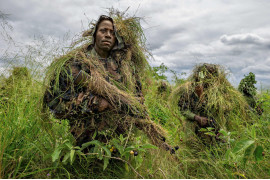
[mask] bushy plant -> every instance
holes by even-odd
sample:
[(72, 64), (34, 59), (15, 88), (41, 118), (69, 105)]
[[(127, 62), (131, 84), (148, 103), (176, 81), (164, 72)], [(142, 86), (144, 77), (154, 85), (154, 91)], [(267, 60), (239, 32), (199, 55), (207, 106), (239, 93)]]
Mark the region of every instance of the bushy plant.
[(255, 84), (258, 82), (255, 79), (255, 74), (251, 72), (247, 75), (245, 75), (245, 76), (240, 82), (239, 87), (238, 85), (238, 90), (242, 93), (246, 95), (255, 96), (256, 94), (257, 87), (256, 89)]

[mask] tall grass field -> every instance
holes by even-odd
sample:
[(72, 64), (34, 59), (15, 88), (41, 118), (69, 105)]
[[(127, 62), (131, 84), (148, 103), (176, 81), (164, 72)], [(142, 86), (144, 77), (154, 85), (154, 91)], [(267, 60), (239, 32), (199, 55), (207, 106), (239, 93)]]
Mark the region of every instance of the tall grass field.
[[(143, 92), (148, 115), (156, 123), (163, 127), (167, 132), (166, 142), (175, 148), (174, 154), (154, 146), (144, 133), (138, 129), (126, 136), (121, 135), (107, 143), (103, 143), (96, 140), (77, 146), (70, 130), (69, 121), (65, 119), (56, 119), (50, 111), (43, 104), (43, 98), (46, 87), (44, 82), (46, 67), (55, 58), (67, 52), (56, 46), (58, 42), (51, 42), (49, 46), (45, 43), (32, 44), (23, 51), (13, 54), (7, 52), (3, 58), (9, 59), (7, 66), (0, 77), (0, 178), (24, 179), (29, 178), (47, 179), (90, 178), (103, 178), (107, 179), (116, 178), (183, 179), (187, 178), (224, 179), (270, 178), (270, 90), (265, 89), (258, 92), (257, 96), (263, 110), (262, 115), (258, 115), (251, 109), (246, 109), (250, 115), (251, 120), (244, 124), (239, 123), (233, 132), (222, 128), (222, 141), (209, 144), (205, 144), (196, 138), (191, 147), (187, 142), (188, 138), (185, 133), (186, 120), (177, 107), (173, 106), (169, 103), (169, 96), (174, 89), (187, 81), (179, 76), (164, 65), (150, 69), (148, 76), (143, 82)], [(226, 121), (237, 122), (245, 121), (244, 117), (235, 115)], [(164, 74), (170, 70), (174, 75), (174, 82), (169, 82)], [(162, 82), (166, 83), (166, 90), (159, 90)], [(87, 151), (88, 147), (93, 147), (93, 151)], [(211, 130), (205, 129), (206, 133)]]

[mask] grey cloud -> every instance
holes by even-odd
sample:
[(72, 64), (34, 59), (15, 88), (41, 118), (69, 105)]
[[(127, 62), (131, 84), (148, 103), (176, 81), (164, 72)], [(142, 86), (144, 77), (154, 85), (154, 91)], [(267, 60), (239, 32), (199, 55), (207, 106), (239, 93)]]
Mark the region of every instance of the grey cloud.
[[(262, 80), (266, 80), (267, 83), (265, 84), (270, 85), (269, 79), (270, 75), (269, 71), (268, 73), (264, 74), (257, 74), (256, 77), (257, 79)], [(267, 80), (268, 80), (268, 81), (267, 82)]]
[(156, 60), (150, 64), (156, 66), (163, 62), (171, 68), (179, 72), (184, 72), (191, 71), (193, 66), (197, 63), (207, 62), (220, 64), (228, 68), (232, 73), (232, 78), (236, 83), (249, 71), (253, 71), (258, 79), (267, 84), (270, 80), (270, 77), (264, 76), (268, 72), (257, 65), (263, 66), (270, 66), (270, 44), (270, 26), (269, 28), (270, 21), (269, 16), (270, 2), (266, 0), (260, 0), (256, 1), (250, 0), (228, 1), (220, 0), (192, 0), (186, 1), (164, 0), (117, 0), (119, 1), (112, 0), (98, 1), (80, 0), (76, 1), (64, 0), (52, 2), (48, 1), (36, 1), (11, 0), (7, 1), (0, 1), (0, 7), (6, 13), (11, 14), (10, 19), (11, 24), (14, 28), (14, 35), (19, 40), (29, 43), (34, 34), (41, 34), (45, 37), (60, 37), (69, 30), (73, 33), (77, 33), (81, 31), (81, 21), (85, 27), (91, 19), (96, 19), (100, 14), (104, 14), (107, 8), (112, 6), (124, 10), (130, 7), (128, 13), (131, 15), (137, 11), (137, 16), (145, 17), (147, 23), (142, 22), (147, 39), (147, 44)]
[[(245, 67), (247, 68), (242, 69), (242, 72), (246, 73), (251, 72), (257, 72), (259, 74), (270, 74), (270, 67), (269, 65), (261, 64), (256, 64), (256, 65)], [(270, 76), (268, 77), (269, 79), (270, 77)]]
[(247, 33), (248, 34), (244, 34), (226, 35), (222, 35), (220, 38), (221, 42), (227, 45), (247, 44), (263, 45), (266, 44), (270, 45), (270, 43), (266, 41), (266, 40), (259, 36), (255, 34)]

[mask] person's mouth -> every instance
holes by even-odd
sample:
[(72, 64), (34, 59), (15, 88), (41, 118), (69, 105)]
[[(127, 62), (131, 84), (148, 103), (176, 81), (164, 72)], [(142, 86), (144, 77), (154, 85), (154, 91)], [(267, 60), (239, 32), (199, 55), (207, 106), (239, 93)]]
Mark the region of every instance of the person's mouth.
[(111, 42), (109, 41), (102, 41), (103, 44), (111, 45)]

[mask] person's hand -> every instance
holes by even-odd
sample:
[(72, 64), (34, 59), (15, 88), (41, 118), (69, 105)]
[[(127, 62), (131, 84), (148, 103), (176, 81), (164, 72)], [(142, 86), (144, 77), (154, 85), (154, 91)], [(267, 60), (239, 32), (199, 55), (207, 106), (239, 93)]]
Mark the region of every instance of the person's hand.
[(202, 127), (206, 127), (206, 126), (208, 123), (208, 118), (199, 116), (197, 115), (196, 114), (194, 118), (197, 123), (198, 121), (199, 126)]
[(221, 133), (217, 133), (215, 137), (215, 139), (218, 141), (222, 141), (220, 142), (226, 143), (227, 142), (226, 139), (225, 139), (223, 134)]

